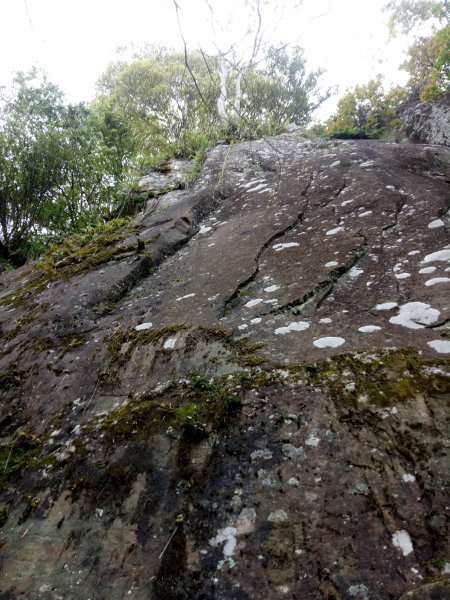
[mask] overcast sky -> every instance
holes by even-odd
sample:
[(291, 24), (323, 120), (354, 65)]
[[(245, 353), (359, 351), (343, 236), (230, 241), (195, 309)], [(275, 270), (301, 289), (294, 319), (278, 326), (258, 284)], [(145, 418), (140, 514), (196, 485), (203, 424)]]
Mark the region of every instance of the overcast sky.
[[(116, 47), (143, 42), (165, 43), (177, 47), (182, 47), (173, 0), (0, 0), (0, 85), (7, 85), (14, 70), (26, 70), (35, 65), (45, 69), (51, 81), (62, 87), (70, 101), (89, 101), (95, 94), (95, 83), (109, 62), (116, 57)], [(387, 0), (304, 0), (303, 6), (279, 24), (278, 35), (285, 41), (297, 42), (304, 47), (309, 68), (324, 67), (327, 71), (323, 83), (339, 86), (340, 95), (349, 87), (366, 82), (378, 73), (384, 73), (388, 85), (405, 83), (406, 75), (397, 69), (404, 58), (402, 53), (408, 45), (404, 37), (390, 42), (386, 25), (387, 15), (381, 11)], [(212, 38), (211, 25), (200, 10), (206, 5), (205, 0), (177, 0), (181, 6), (181, 27), (190, 47), (207, 46)], [(321, 113), (321, 117), (332, 111), (336, 102), (334, 98)], [(239, 0), (222, 0), (222, 6), (239, 5)], [(237, 7), (232, 14), (240, 14)]]

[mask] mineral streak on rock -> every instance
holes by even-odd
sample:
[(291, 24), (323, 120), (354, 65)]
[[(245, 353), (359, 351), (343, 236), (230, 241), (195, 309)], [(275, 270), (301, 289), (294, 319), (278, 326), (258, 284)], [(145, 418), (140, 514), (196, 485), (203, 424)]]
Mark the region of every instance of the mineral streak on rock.
[(449, 597), (447, 476), (449, 471), (448, 439), (450, 283), (449, 278), (449, 160), (446, 148), (370, 141), (304, 141), (292, 133), (280, 137), (214, 148), (192, 189), (180, 189), (157, 196), (137, 219), (98, 239), (95, 251), (51, 257), (1, 276), (0, 317), (2, 348), (0, 362), (0, 599), (94, 600), (302, 598), (428, 599)]

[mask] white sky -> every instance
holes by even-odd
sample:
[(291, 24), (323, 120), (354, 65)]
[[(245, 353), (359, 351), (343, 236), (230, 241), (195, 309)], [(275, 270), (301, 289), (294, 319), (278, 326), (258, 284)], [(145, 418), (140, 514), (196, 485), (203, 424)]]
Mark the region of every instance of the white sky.
[[(66, 93), (70, 101), (89, 101), (95, 95), (95, 83), (109, 62), (115, 58), (117, 47), (141, 42), (162, 43), (181, 48), (181, 40), (172, 0), (0, 0), (0, 85), (8, 85), (13, 71), (26, 70), (35, 65), (44, 69), (52, 82), (58, 84)], [(287, 18), (288, 24), (280, 24), (278, 34), (286, 41), (290, 40), (304, 47), (309, 68), (323, 67), (328, 71), (322, 80), (329, 85), (339, 85), (340, 96), (349, 87), (366, 82), (378, 73), (385, 74), (387, 85), (405, 83), (406, 75), (397, 68), (404, 59), (402, 52), (409, 45), (404, 37), (390, 42), (386, 25), (387, 15), (381, 10), (387, 0), (304, 0), (303, 7)], [(182, 8), (181, 21), (183, 32), (191, 48), (200, 45), (207, 47), (212, 35), (210, 23), (202, 17), (199, 7), (205, 5), (204, 0), (178, 0)], [(320, 112), (320, 117), (325, 117), (335, 108), (335, 97)], [(221, 0), (222, 6), (235, 4), (243, 0)]]

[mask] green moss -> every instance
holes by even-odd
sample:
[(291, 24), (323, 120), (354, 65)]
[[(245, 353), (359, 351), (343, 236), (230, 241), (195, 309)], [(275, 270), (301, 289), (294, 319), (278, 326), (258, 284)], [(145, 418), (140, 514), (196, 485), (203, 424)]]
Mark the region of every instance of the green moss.
[(168, 385), (165, 391), (158, 394), (146, 393), (131, 400), (113, 411), (99, 422), (101, 426), (111, 437), (139, 438), (159, 430), (165, 430), (170, 427), (181, 433), (186, 441), (194, 441), (203, 438), (211, 432), (227, 427), (241, 405), (241, 398), (239, 394), (225, 385), (223, 381), (214, 381), (202, 376), (194, 376), (188, 380), (175, 381)]
[(42, 440), (29, 433), (24, 431), (20, 431), (15, 434), (12, 440), (8, 443), (0, 446), (0, 483), (8, 480), (12, 475), (16, 475), (22, 472), (24, 468), (29, 467), (33, 465), (42, 447)]
[(84, 234), (76, 234), (56, 245), (51, 246), (49, 250), (40, 261), (35, 264), (36, 268), (44, 272), (53, 279), (66, 279), (92, 269), (111, 260), (121, 254), (132, 251), (139, 253), (143, 251), (141, 239), (136, 246), (128, 246), (124, 247), (119, 245), (126, 237), (138, 232), (138, 228), (129, 228), (127, 219), (115, 219), (105, 224), (101, 224), (88, 229)]
[(139, 229), (135, 227), (131, 227), (127, 219), (114, 219), (107, 223), (88, 228), (84, 233), (76, 234), (64, 239), (60, 243), (52, 245), (46, 254), (38, 261), (34, 265), (38, 272), (31, 275), (29, 279), (15, 291), (0, 300), (0, 305), (20, 306), (35, 295), (45, 289), (48, 284), (52, 282), (69, 278), (94, 269), (100, 265), (130, 252), (143, 253), (142, 241), (138, 241), (135, 246), (120, 246), (121, 242), (132, 234), (138, 233)]
[(275, 524), (268, 538), (264, 548), (267, 554), (267, 567), (270, 579), (275, 585), (285, 585), (295, 581), (295, 554), (296, 528), (292, 523), (285, 522)]
[(0, 389), (5, 390), (19, 385), (26, 374), (26, 372), (17, 368), (16, 366), (12, 366), (10, 370), (0, 372)]
[(245, 367), (250, 367), (254, 366), (261, 365), (267, 362), (267, 359), (264, 358), (260, 356), (251, 354), (253, 355), (246, 355), (238, 356), (238, 357), (237, 361), (240, 366)]
[(444, 393), (450, 390), (449, 378), (432, 367), (450, 366), (450, 359), (420, 359), (415, 351), (407, 349), (380, 351), (376, 353), (357, 353), (340, 355), (317, 365), (310, 365), (305, 367), (308, 378), (312, 384), (325, 384), (338, 403), (344, 406), (358, 407), (358, 398), (363, 398), (366, 404), (382, 407), (389, 407), (412, 399), (421, 393)]
[(172, 335), (181, 331), (189, 329), (189, 325), (185, 324), (174, 324), (162, 328), (151, 330), (138, 331), (134, 328), (130, 328), (125, 330), (120, 330), (114, 333), (109, 339), (107, 348), (107, 352), (109, 359), (109, 367), (100, 375), (104, 379), (114, 375), (118, 370), (130, 360), (132, 354), (137, 347), (148, 345), (154, 345), (163, 341)]
[(31, 314), (26, 317), (14, 321), (14, 327), (6, 332), (0, 334), (0, 338), (2, 338), (7, 341), (14, 339), (20, 332), (24, 326), (33, 320), (34, 316)]

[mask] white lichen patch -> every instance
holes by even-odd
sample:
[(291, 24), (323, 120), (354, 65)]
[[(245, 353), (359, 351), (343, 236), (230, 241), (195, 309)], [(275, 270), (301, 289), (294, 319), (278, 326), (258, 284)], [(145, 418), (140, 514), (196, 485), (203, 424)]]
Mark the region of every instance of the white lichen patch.
[(380, 326), (372, 325), (367, 325), (365, 326), (359, 327), (358, 330), (359, 331), (363, 333), (370, 333), (375, 332), (381, 330), (381, 328)]
[(429, 254), (425, 256), (422, 262), (446, 261), (450, 261), (450, 249), (444, 249), (439, 251)]
[(374, 308), (379, 311), (390, 310), (397, 307), (398, 305), (398, 303), (394, 302), (387, 302), (376, 305)]
[(176, 342), (176, 338), (168, 338), (164, 343), (163, 347), (165, 350), (174, 349), (175, 347)]
[(142, 331), (150, 329), (153, 325), (151, 322), (147, 322), (136, 326), (135, 329), (137, 331)]
[(332, 319), (330, 318), (328, 318), (324, 317), (319, 320), (319, 323), (324, 324), (328, 324), (332, 323)]
[(372, 212), (373, 211), (369, 210), (362, 213), (360, 213), (359, 212), (358, 217), (364, 217), (368, 216), (372, 214)]
[(268, 521), (276, 523), (280, 523), (288, 520), (288, 516), (287, 514), (284, 510), (280, 509), (274, 511), (269, 514)]
[(392, 541), (393, 545), (401, 550), (403, 556), (407, 556), (413, 552), (413, 547), (411, 539), (409, 533), (405, 530), (397, 530), (392, 536)]
[(303, 447), (297, 447), (291, 444), (285, 443), (282, 447), (282, 452), (285, 457), (291, 460), (298, 461), (305, 461), (306, 457)]
[(333, 229), (327, 231), (326, 234), (327, 236), (334, 235), (342, 231), (344, 231), (344, 228), (341, 226), (340, 226)]
[(267, 188), (267, 184), (265, 183), (261, 183), (252, 188), (247, 191), (252, 192), (256, 192), (260, 190), (265, 190), (263, 189)]
[(450, 278), (446, 277), (438, 277), (427, 280), (425, 283), (425, 286), (429, 287), (437, 284), (450, 282)]
[(250, 320), (250, 323), (254, 325), (260, 323), (262, 319), (259, 317), (255, 318), (254, 318)]
[(287, 326), (278, 328), (274, 330), (275, 335), (284, 335), (289, 333), (293, 331), (303, 331), (307, 330), (310, 326), (309, 322), (304, 321), (300, 321), (298, 322), (292, 322), (288, 325)]
[(250, 455), (251, 460), (253, 461), (261, 459), (264, 460), (269, 460), (272, 458), (273, 454), (270, 450), (266, 449), (260, 449), (252, 452)]
[(375, 166), (375, 161), (371, 160), (369, 160), (364, 162), (359, 165), (362, 168), (370, 168), (374, 166)]
[(320, 442), (320, 438), (318, 437), (313, 433), (305, 440), (305, 444), (312, 447), (316, 447), (318, 446)]
[(300, 481), (294, 477), (291, 477), (287, 482), (288, 485), (295, 487), (299, 487), (300, 483)]
[(435, 266), (429, 266), (431, 267), (426, 267), (419, 270), (419, 273), (422, 274), (430, 274), (437, 270)]
[(429, 229), (434, 229), (439, 228), (445, 226), (445, 224), (443, 220), (441, 219), (436, 219), (429, 223), (428, 226)]
[(263, 299), (259, 298), (257, 299), (253, 299), (247, 302), (244, 306), (248, 308), (251, 308), (263, 302)]
[[(354, 585), (349, 587), (347, 591), (348, 595), (352, 598), (356, 598), (359, 600), (369, 600), (369, 591), (368, 589), (365, 585), (361, 584), (357, 584), (359, 585)], [(394, 186), (390, 186), (388, 187), (392, 187)]]
[(340, 337), (322, 337), (324, 338), (320, 338), (313, 341), (313, 345), (319, 348), (325, 348), (329, 347), (334, 348), (338, 347), (345, 343), (345, 339), (344, 339)]
[(280, 286), (278, 285), (273, 285), (263, 289), (265, 292), (270, 293), (274, 292), (279, 289), (280, 289)]
[(356, 267), (352, 267), (349, 271), (348, 273), (349, 277), (354, 278), (358, 277), (360, 275), (364, 272), (363, 269), (360, 269)]
[(406, 279), (412, 276), (411, 275), (411, 274), (406, 272), (402, 272), (395, 275), (396, 279), (401, 280)]
[(420, 329), (435, 322), (439, 318), (440, 312), (436, 309), (430, 307), (430, 305), (420, 302), (410, 302), (399, 307), (399, 314), (389, 319), (390, 323), (397, 324), (412, 329)]
[(278, 252), (284, 249), (289, 248), (296, 247), (300, 246), (300, 244), (295, 242), (287, 242), (289, 243), (284, 243), (276, 244), (272, 246), (273, 249)]
[(243, 508), (240, 513), (235, 524), (235, 527), (237, 535), (242, 535), (251, 533), (255, 530), (256, 512), (253, 508)]
[(199, 234), (205, 234), (211, 231), (212, 229), (212, 227), (211, 226), (201, 225), (199, 230)]
[(325, 264), (326, 269), (327, 268), (331, 268), (337, 266), (338, 266), (338, 262), (336, 261), (331, 261)]
[(196, 296), (195, 295), (195, 293), (192, 293), (188, 294), (184, 296), (176, 298), (176, 301), (180, 301), (188, 298)]
[(421, 253), (420, 252), (419, 250), (414, 250), (409, 252), (408, 251), (408, 256), (413, 256)]
[(434, 340), (427, 343), (427, 345), (431, 347), (434, 350), (439, 353), (446, 354), (450, 354), (450, 341), (444, 340)]
[(403, 482), (408, 483), (410, 483), (416, 481), (416, 477), (412, 474), (410, 474), (405, 473), (402, 477)]
[(225, 557), (230, 557), (233, 555), (237, 542), (237, 537), (236, 539), (237, 532), (235, 527), (230, 526), (218, 530), (217, 535), (209, 540), (210, 546), (217, 547), (223, 544), (223, 553)]

